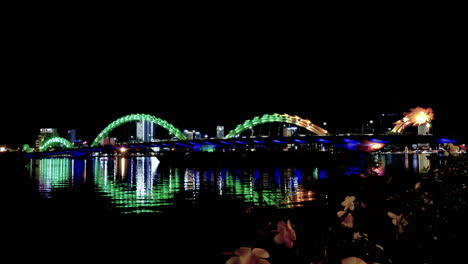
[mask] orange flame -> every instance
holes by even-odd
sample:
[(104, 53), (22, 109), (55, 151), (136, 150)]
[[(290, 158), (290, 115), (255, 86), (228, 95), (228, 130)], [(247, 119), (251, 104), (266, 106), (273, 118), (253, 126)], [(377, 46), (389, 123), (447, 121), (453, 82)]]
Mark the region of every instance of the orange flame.
[(404, 113), (405, 117), (401, 119), (394, 123), (396, 125), (395, 126), (392, 130), (392, 132), (401, 133), (407, 127), (411, 125), (413, 126), (417, 126), (423, 124), (428, 123), (434, 119), (433, 109), (429, 108), (416, 107), (411, 109), (410, 108), (410, 112), (406, 112)]

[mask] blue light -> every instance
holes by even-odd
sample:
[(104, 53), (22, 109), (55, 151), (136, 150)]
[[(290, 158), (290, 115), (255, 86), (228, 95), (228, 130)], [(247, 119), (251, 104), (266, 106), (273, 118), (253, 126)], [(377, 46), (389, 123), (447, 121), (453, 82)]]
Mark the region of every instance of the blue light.
[(272, 142), (280, 144), (282, 144), (286, 143), (286, 142), (278, 140), (272, 140)]
[(324, 143), (333, 143), (330, 141), (325, 139), (319, 138), (318, 137), (317, 142)]
[(386, 144), (390, 142), (383, 140), (374, 138), (370, 138), (372, 139), (368, 140), (374, 143), (377, 143)]
[(445, 138), (441, 138), (436, 141), (440, 144), (451, 143), (457, 143), (457, 141), (451, 139)]
[(162, 143), (162, 145), (170, 147), (172, 147), (172, 145), (166, 143)]
[(201, 146), (203, 145), (198, 143), (192, 142), (188, 142), (191, 144), (197, 146)]
[(265, 142), (260, 141), (256, 140), (253, 140), (254, 143), (261, 144), (265, 144)]
[(302, 143), (300, 144), (308, 143), (306, 141), (298, 139), (294, 139), (293, 141), (297, 143)]
[(186, 147), (191, 147), (187, 145), (182, 143), (178, 143), (176, 142), (175, 144)]
[(228, 145), (232, 144), (232, 143), (224, 141), (219, 141), (220, 143), (225, 144), (230, 144)]
[(160, 147), (160, 145), (154, 144), (150, 144), (151, 146), (156, 147)]
[(319, 170), (318, 174), (318, 178), (321, 179), (326, 179), (328, 176), (328, 172), (324, 170)]
[(240, 141), (235, 141), (236, 143), (241, 144), (248, 144), (248, 143)]
[(215, 145), (217, 144), (207, 141), (203, 141), (201, 142), (207, 145)]
[(360, 142), (356, 140), (345, 138), (341, 140), (344, 142), (350, 144), (360, 144)]

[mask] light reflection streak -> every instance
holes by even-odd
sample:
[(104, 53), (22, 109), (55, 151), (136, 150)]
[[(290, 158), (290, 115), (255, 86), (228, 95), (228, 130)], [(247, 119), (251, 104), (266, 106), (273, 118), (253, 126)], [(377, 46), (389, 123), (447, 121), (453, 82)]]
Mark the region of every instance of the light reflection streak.
[(307, 190), (302, 184), (303, 179), (313, 180), (311, 176), (305, 176), (301, 170), (293, 169), (255, 169), (233, 170), (223, 169), (219, 171), (201, 171), (193, 169), (168, 168), (159, 172), (159, 160), (155, 157), (95, 157), (88, 162), (66, 159), (44, 159), (39, 161), (38, 174), (41, 192), (46, 196), (51, 193), (53, 189), (62, 186), (70, 188), (81, 183), (76, 177), (86, 177), (87, 165), (91, 166), (93, 181), (99, 194), (110, 199), (113, 208), (121, 213), (133, 213), (158, 212), (174, 205), (176, 196), (188, 192), (189, 196), (183, 195), (183, 199), (196, 203), (201, 192), (212, 192), (220, 197), (229, 197), (256, 206), (294, 207), (313, 200), (315, 193), (311, 190)]

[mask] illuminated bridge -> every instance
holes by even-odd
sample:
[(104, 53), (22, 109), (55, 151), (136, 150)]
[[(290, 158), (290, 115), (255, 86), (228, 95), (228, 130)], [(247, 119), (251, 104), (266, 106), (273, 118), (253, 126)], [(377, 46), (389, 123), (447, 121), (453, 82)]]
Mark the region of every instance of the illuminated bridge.
[[(427, 112), (419, 111), (412, 120), (410, 115), (399, 121), (395, 122), (397, 133), (390, 135), (354, 135), (350, 134), (334, 135), (329, 134), (326, 130), (314, 124), (310, 120), (286, 114), (267, 114), (247, 120), (243, 123), (238, 125), (223, 138), (217, 138), (189, 140), (185, 134), (167, 121), (148, 114), (133, 114), (122, 117), (112, 122), (99, 133), (89, 147), (75, 147), (67, 139), (59, 137), (52, 138), (45, 142), (40, 148), (33, 151), (28, 145), (24, 145), (23, 150), (32, 156), (65, 155), (79, 156), (94, 153), (130, 153), (134, 152), (147, 153), (157, 153), (167, 151), (222, 152), (231, 151), (260, 151), (265, 150), (292, 151), (329, 150), (335, 148), (343, 148), (353, 150), (375, 151), (389, 144), (394, 144), (410, 146), (414, 144), (423, 143), (435, 144), (439, 143), (432, 135), (416, 136), (400, 136), (402, 130), (411, 125), (421, 125), (431, 121), (425, 114)], [(165, 129), (170, 134), (171, 139), (155, 140), (148, 142), (109, 144), (102, 145), (101, 142), (106, 139), (111, 131), (125, 124), (140, 121), (145, 121), (153, 123)], [(309, 135), (278, 137), (254, 136), (242, 136), (243, 132), (251, 129), (256, 126), (269, 123), (282, 123), (291, 124), (309, 131)]]

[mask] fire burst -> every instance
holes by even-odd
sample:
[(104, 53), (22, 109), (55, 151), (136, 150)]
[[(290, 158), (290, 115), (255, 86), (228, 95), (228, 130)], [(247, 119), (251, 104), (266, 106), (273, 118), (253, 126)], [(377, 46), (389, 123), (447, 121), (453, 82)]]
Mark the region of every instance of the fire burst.
[(402, 133), (405, 128), (411, 125), (413, 126), (417, 126), (423, 124), (429, 123), (432, 119), (433, 121), (434, 116), (433, 112), (431, 108), (427, 108), (417, 107), (416, 108), (412, 108), (409, 112), (404, 113), (405, 117), (401, 119), (394, 123), (395, 127), (391, 130), (391, 132), (398, 133)]

